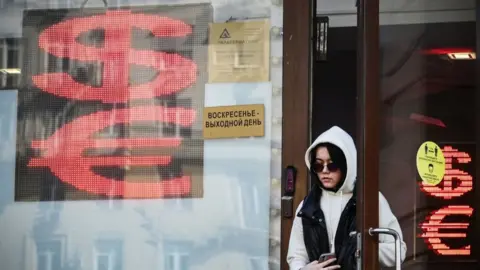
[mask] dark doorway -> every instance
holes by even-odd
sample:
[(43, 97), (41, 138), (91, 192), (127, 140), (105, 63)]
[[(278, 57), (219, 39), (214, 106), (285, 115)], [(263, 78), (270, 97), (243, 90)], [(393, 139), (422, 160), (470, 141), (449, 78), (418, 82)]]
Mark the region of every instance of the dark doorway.
[(357, 34), (356, 27), (339, 27), (328, 29), (327, 52), (327, 57), (326, 61), (313, 61), (312, 83), (312, 126), (311, 133), (313, 141), (320, 134), (332, 126), (337, 125), (349, 133), (355, 140), (356, 130), (356, 102), (357, 38)]

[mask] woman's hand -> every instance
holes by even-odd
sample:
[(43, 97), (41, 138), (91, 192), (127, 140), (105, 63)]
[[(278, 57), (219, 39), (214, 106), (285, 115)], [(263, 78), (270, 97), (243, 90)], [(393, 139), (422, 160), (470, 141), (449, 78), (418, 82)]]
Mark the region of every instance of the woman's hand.
[(314, 261), (302, 268), (301, 270), (327, 270), (340, 269), (340, 266), (338, 265), (329, 265), (336, 261), (336, 258), (333, 258), (321, 263), (317, 262), (319, 261)]

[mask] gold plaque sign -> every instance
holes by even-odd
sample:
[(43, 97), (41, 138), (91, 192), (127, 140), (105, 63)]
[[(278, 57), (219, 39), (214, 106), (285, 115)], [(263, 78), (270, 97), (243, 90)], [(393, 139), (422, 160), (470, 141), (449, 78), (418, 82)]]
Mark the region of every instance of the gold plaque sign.
[(239, 105), (231, 106), (209, 107), (204, 108), (203, 117), (204, 117), (203, 126), (203, 135), (204, 139), (227, 138), (250, 137), (263, 137), (265, 128), (264, 119), (265, 116), (264, 111), (264, 104), (255, 104), (253, 105)]
[(235, 82), (260, 82), (269, 81), (269, 65), (270, 45), (269, 24), (268, 20), (263, 20), (259, 21), (214, 23), (210, 23), (209, 48), (209, 83)]

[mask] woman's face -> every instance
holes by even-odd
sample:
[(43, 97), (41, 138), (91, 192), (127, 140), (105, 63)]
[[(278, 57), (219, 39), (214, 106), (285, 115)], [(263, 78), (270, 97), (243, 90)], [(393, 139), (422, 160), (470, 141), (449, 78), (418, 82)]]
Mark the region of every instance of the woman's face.
[[(316, 166), (320, 169), (315, 170), (318, 176), (320, 181), (325, 188), (330, 189), (334, 189), (340, 182), (342, 178), (342, 173), (335, 164), (328, 166), (324, 166), (332, 163), (327, 147), (319, 147), (316, 152), (316, 163), (323, 166)], [(329, 171), (329, 167), (335, 169)]]

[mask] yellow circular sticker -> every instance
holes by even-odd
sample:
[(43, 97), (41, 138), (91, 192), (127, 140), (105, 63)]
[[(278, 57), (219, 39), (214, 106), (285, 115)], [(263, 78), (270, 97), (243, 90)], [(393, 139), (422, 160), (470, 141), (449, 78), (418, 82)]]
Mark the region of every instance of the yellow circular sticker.
[(436, 143), (429, 141), (422, 144), (418, 150), (416, 158), (416, 164), (418, 172), (420, 176), (424, 183), (435, 186), (439, 184), (443, 179), (445, 172), (445, 160), (444, 155), (440, 147)]

